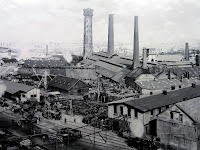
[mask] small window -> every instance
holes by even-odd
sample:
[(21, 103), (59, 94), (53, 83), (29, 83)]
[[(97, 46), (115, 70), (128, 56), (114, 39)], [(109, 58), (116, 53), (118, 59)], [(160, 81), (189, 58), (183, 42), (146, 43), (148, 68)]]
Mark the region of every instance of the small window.
[(170, 112), (170, 119), (171, 119), (175, 118), (173, 116), (173, 112)]
[(162, 112), (161, 107), (159, 109), (159, 114)]
[(135, 111), (135, 118), (138, 118), (138, 114), (137, 110), (133, 110)]
[(180, 114), (179, 117), (179, 121), (183, 121), (183, 114)]
[(169, 107), (169, 105), (167, 105), (166, 108), (167, 110)]
[(146, 134), (148, 134), (148, 126), (146, 126)]
[(117, 107), (118, 106), (114, 105), (114, 112), (116, 115), (117, 111)]
[(123, 115), (123, 107), (120, 107), (120, 114)]
[(154, 110), (151, 110), (151, 116), (155, 115), (154, 114)]
[(35, 94), (33, 95), (30, 96), (32, 97), (37, 97), (37, 95)]
[(25, 97), (25, 94), (22, 94), (22, 97)]
[(131, 108), (128, 108), (128, 116), (131, 116)]

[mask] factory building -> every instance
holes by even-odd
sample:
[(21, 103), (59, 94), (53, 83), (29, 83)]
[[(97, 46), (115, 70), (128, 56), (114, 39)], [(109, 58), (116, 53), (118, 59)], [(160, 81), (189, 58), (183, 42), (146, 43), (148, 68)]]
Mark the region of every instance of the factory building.
[(89, 85), (82, 81), (78, 79), (70, 78), (69, 78), (65, 76), (61, 76), (59, 75), (57, 76), (48, 83), (48, 89), (51, 90), (58, 91), (65, 94), (78, 95), (82, 95), (82, 96), (87, 93), (88, 93), (89, 89)]
[(37, 100), (39, 103), (40, 99), (40, 89), (36, 88), (33, 86), (29, 86), (24, 84), (12, 82), (13, 81), (3, 81), (3, 83), (6, 87), (6, 91), (5, 92), (4, 97), (14, 100), (14, 101), (23, 102), (27, 101), (27, 99), (32, 98), (38, 99)]
[[(160, 142), (164, 144), (170, 144), (177, 147), (177, 142), (179, 142), (179, 146), (191, 147), (192, 148), (197, 149), (197, 129), (194, 120), (184, 111), (178, 107), (173, 104), (189, 101), (197, 97), (200, 97), (199, 91), (200, 85), (195, 85), (195, 86), (184, 88), (178, 90), (167, 92), (165, 91), (161, 94), (154, 95), (146, 97), (136, 98), (132, 97), (123, 99), (117, 101), (109, 102), (108, 105), (108, 117), (117, 120), (113, 124), (113, 126), (116, 130), (119, 125), (117, 121), (124, 116), (128, 117), (127, 118), (128, 124), (135, 123), (137, 122), (139, 126), (135, 130), (143, 128), (145, 132), (144, 131), (143, 137), (150, 135), (160, 138)], [(154, 130), (155, 128), (159, 129), (166, 125), (166, 132), (170, 130), (172, 131), (168, 135), (162, 136), (163, 132), (162, 130)], [(191, 133), (190, 137), (186, 136)], [(164, 117), (168, 117), (167, 119), (163, 119)], [(178, 121), (177, 118), (182, 118)], [(179, 129), (180, 130), (174, 130), (172, 129)], [(176, 141), (173, 140), (176, 138)]]
[(135, 83), (133, 82), (138, 81), (148, 81), (153, 80), (156, 78), (147, 70), (149, 69), (137, 68), (135, 69), (126, 75), (125, 80), (126, 85), (134, 88), (135, 87)]
[(18, 66), (18, 62), (17, 59), (13, 58), (8, 59), (10, 58), (2, 58), (1, 63), (2, 66), (16, 66), (14, 67)]
[(200, 84), (200, 80), (194, 79), (196, 78), (193, 78), (189, 79), (185, 79), (181, 81), (177, 79), (170, 79), (172, 80), (166, 79), (153, 80), (147, 81), (135, 81), (135, 84), (134, 89), (137, 90), (140, 94), (145, 95), (151, 95), (155, 94), (162, 93), (163, 90), (169, 91), (174, 90), (179, 90), (177, 89), (188, 87), (195, 83), (196, 84)]

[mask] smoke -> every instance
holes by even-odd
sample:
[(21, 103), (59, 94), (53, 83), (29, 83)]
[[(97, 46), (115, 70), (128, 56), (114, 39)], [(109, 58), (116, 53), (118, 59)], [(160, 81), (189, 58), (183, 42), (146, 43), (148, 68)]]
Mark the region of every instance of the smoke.
[(72, 60), (73, 59), (71, 53), (68, 51), (66, 49), (63, 55), (63, 56), (68, 63), (70, 63)]
[(1, 80), (0, 85), (0, 96), (1, 98), (4, 94), (6, 90), (6, 84), (5, 86)]

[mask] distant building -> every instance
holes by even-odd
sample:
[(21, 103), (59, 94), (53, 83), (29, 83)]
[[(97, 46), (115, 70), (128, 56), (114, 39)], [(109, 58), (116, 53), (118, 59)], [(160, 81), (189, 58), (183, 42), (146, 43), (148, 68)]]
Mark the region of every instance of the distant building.
[(93, 67), (69, 67), (65, 69), (66, 73), (65, 72), (65, 76), (71, 78), (78, 79), (82, 80), (87, 81), (89, 80), (94, 81), (98, 80), (97, 74), (95, 68)]
[(13, 58), (9, 59), (10, 58), (2, 58), (2, 64), (0, 65), (13, 66), (18, 66), (18, 62), (17, 59)]
[(175, 90), (179, 90), (177, 89), (188, 87), (193, 85), (191, 84), (200, 84), (200, 80), (194, 79), (190, 78), (192, 79), (185, 79), (181, 81), (177, 79), (170, 79), (172, 80), (166, 79), (155, 80), (145, 81), (135, 81), (135, 90), (137, 90), (140, 94), (145, 95), (151, 95), (155, 94), (162, 93), (163, 90), (168, 90), (166, 91)]
[(154, 75), (156, 79), (176, 79), (177, 77), (175, 74), (169, 71), (163, 71), (159, 72), (156, 72)]
[(126, 85), (131, 87), (135, 88), (135, 81), (145, 81), (154, 80), (155, 78), (149, 71), (148, 69), (138, 68), (135, 69), (126, 75), (125, 80)]
[(96, 72), (106, 78), (111, 78), (117, 73), (123, 70), (125, 67), (126, 66), (122, 65), (115, 63), (114, 63), (110, 61), (100, 60), (96, 62), (95, 61), (94, 65), (96, 69)]
[(32, 98), (36, 98), (39, 103), (40, 99), (40, 89), (36, 88), (33, 86), (29, 86), (24, 84), (12, 82), (13, 81), (3, 81), (4, 85), (6, 86), (6, 90), (4, 96), (5, 97), (13, 100), (18, 101), (24, 102), (28, 100), (26, 99)]
[(62, 73), (62, 71), (65, 72), (64, 69), (69, 66), (69, 63), (65, 60), (50, 60), (44, 59), (46, 60), (25, 60), (23, 65), (22, 66), (19, 70), (19, 74), (31, 74), (31, 75), (36, 73), (41, 74), (43, 74), (45, 70), (46, 71), (49, 73), (50, 73), (50, 70), (53, 70), (52, 72), (54, 72), (54, 70), (58, 70), (60, 71), (56, 71), (62, 75), (66, 75)]
[(199, 79), (200, 75), (200, 68), (199, 66), (195, 66), (193, 67), (188, 67), (176, 68), (172, 68), (171, 71), (172, 72), (180, 79), (186, 78), (190, 79), (188, 78), (194, 78)]

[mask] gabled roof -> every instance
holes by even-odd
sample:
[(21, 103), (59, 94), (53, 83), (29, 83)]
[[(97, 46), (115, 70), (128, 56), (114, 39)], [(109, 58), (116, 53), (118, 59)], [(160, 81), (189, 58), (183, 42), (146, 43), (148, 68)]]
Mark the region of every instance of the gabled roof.
[(191, 87), (184, 88), (177, 90), (168, 92), (166, 95), (162, 94), (159, 94), (146, 97), (141, 98), (137, 98), (137, 99), (133, 97), (131, 98), (124, 99), (118, 102), (118, 101), (108, 103), (108, 105), (112, 105), (117, 103), (120, 104), (124, 104), (134, 108), (140, 111), (141, 112), (145, 112), (150, 111), (157, 108), (169, 105), (175, 104), (179, 102), (191, 99), (198, 97), (200, 97), (200, 85), (196, 85), (196, 87), (195, 88)]
[(146, 69), (140, 68), (136, 68), (125, 76), (127, 76), (127, 77), (131, 78), (136, 79), (142, 74), (152, 74)]
[(56, 68), (69, 66), (69, 63), (65, 60), (25, 60), (24, 65), (23, 63), (23, 67), (28, 68), (33, 68), (31, 67), (38, 68)]
[(96, 62), (95, 61), (94, 65), (97, 69), (96, 68), (97, 73), (98, 73), (106, 77), (110, 78), (112, 77), (117, 73), (123, 70), (125, 67), (126, 66), (122, 65), (108, 61), (102, 60), (100, 60)]
[(36, 88), (34, 86), (30, 86), (23, 84), (10, 81), (8, 81), (4, 80), (3, 82), (6, 87), (6, 92), (12, 94), (19, 92), (19, 91), (26, 92), (31, 91), (29, 90)]
[(126, 69), (124, 69), (122, 70), (112, 77), (112, 80), (118, 83), (124, 83), (124, 80), (123, 80), (125, 76), (129, 73), (130, 73), (130, 70)]
[(80, 84), (78, 85), (79, 87), (80, 88), (84, 88), (89, 86), (84, 82), (78, 79), (71, 78), (64, 76), (59, 75), (57, 76), (48, 83), (48, 86), (64, 90), (67, 90), (65, 91), (69, 90), (75, 86), (76, 84)]

